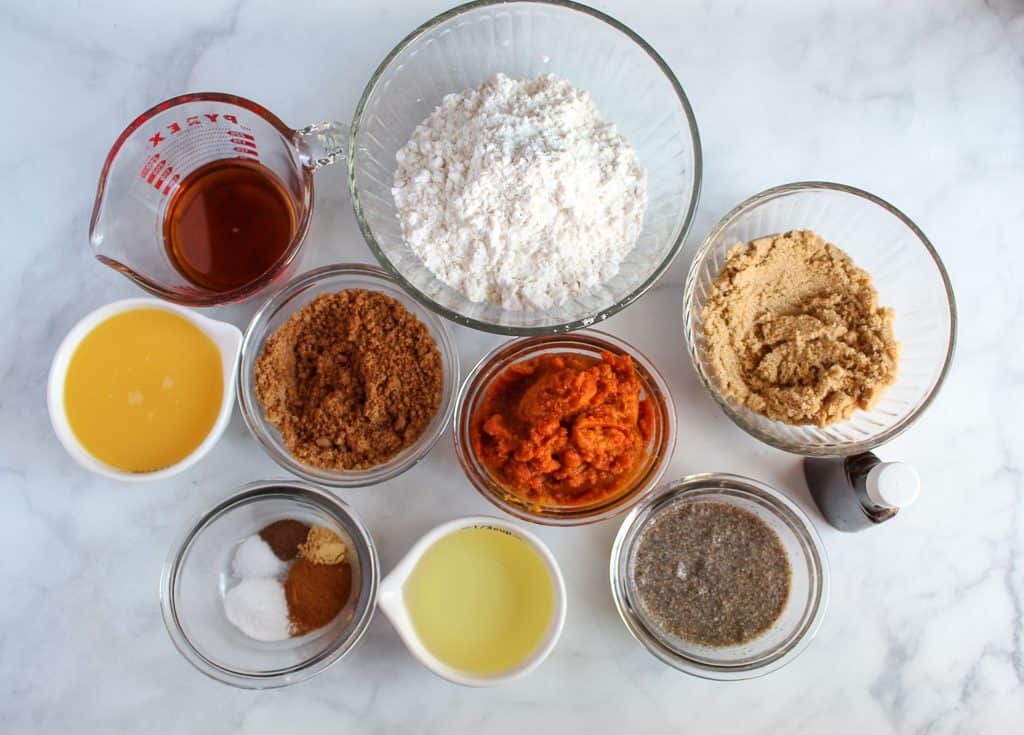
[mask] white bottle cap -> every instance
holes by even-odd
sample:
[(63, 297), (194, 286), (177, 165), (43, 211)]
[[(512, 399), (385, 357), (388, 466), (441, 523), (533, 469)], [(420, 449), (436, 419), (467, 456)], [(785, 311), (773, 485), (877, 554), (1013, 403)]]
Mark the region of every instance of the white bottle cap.
[(901, 462), (882, 462), (871, 469), (866, 478), (866, 492), (871, 502), (878, 506), (889, 508), (901, 508), (909, 506), (918, 498), (920, 491), (920, 481), (918, 473), (911, 465)]

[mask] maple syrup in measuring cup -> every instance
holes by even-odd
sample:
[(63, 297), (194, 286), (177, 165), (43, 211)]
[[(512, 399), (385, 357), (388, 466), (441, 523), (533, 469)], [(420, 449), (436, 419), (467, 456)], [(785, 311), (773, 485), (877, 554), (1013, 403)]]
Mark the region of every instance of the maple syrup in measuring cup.
[(338, 123), (321, 123), (295, 131), (263, 107), (243, 98), (216, 92), (180, 96), (159, 104), (132, 122), (115, 143), (102, 170), (90, 232), (90, 243), (98, 259), (122, 273), (149, 292), (175, 302), (195, 306), (215, 305), (246, 298), (291, 272), (308, 228), (313, 202), (313, 171), (342, 157), (348, 130)]
[(269, 271), (284, 255), (295, 234), (297, 223), (296, 208), (286, 187), (273, 172), (254, 161), (223, 159), (202, 166), (181, 182), (168, 204), (163, 223), (163, 238), (171, 261), (182, 275), (193, 284), (218, 292), (231, 291), (254, 281)]

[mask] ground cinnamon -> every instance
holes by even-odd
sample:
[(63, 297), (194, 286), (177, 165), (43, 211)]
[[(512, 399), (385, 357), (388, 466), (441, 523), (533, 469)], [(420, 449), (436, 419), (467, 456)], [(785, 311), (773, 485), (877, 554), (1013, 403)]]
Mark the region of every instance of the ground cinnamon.
[(428, 328), (397, 300), (379, 292), (351, 288), (342, 292), (322, 294), (294, 314), (267, 340), (255, 366), (255, 391), (269, 421), (279, 430), (288, 449), (299, 462), (325, 469), (364, 469), (381, 464), (419, 439), (439, 408), (443, 383), (443, 369), (439, 350)]
[(305, 558), (300, 558), (292, 567), (285, 581), (285, 592), (293, 636), (300, 636), (324, 626), (331, 622), (343, 609), (351, 593), (352, 573), (350, 564), (346, 562), (339, 564), (317, 564)]

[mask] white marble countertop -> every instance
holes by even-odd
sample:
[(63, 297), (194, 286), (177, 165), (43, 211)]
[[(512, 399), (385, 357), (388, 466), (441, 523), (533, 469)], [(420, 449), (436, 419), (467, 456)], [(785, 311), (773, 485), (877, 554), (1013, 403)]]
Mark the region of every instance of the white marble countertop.
[[(0, 236), (6, 255), (0, 273), (2, 392), (0, 399), (0, 730), (11, 733), (440, 732), (723, 732), (774, 733), (1011, 732), (1024, 723), (1024, 392), (1020, 273), (1024, 270), (1024, 6), (1015, 0), (938, 0), (805, 3), (672, 0), (598, 3), (649, 40), (675, 70), (694, 106), (704, 144), (703, 196), (684, 254), (651, 293), (605, 325), (646, 351), (667, 376), (676, 395), (680, 425), (678, 447), (667, 477), (714, 470), (748, 474), (780, 487), (813, 513), (797, 457), (762, 446), (735, 427), (702, 391), (686, 354), (678, 321), (683, 276), (698, 242), (727, 210), (753, 192), (787, 181), (821, 178), (867, 188), (900, 207), (930, 235), (951, 273), (962, 321), (954, 369), (939, 398), (912, 430), (879, 452), (918, 465), (925, 485), (920, 502), (888, 525), (847, 537), (820, 524), (833, 575), (831, 608), (817, 638), (801, 659), (766, 678), (742, 683), (710, 683), (665, 668), (631, 638), (617, 616), (608, 590), (607, 559), (617, 521), (576, 529), (536, 528), (564, 565), (570, 608), (564, 635), (548, 662), (525, 680), (491, 690), (466, 690), (433, 677), (409, 656), (382, 615), (350, 656), (312, 681), (279, 691), (234, 690), (203, 677), (178, 655), (164, 632), (156, 592), (162, 561), (182, 524), (246, 481), (281, 475), (236, 417), (211, 456), (183, 476), (153, 485), (123, 486), (84, 473), (64, 453), (47, 424), (44, 385), (51, 354), (67, 329), (92, 307), (140, 292), (125, 279), (92, 260), (86, 231), (100, 165), (112, 141), (131, 118), (159, 100), (192, 90), (230, 91), (258, 100), (296, 127), (319, 119), (349, 120), (365, 80), (390, 48), (410, 29), (447, 7), (444, 0), (379, 3), (242, 0), (182, 0), (176, 3), (80, 2), (57, 4), (10, 0), (0, 6), (3, 141), (0, 145)], [(493, 511), (462, 479), (447, 435), (425, 463), (385, 485), (343, 492), (375, 534), (387, 570), (424, 530), (452, 516)], [(354, 222), (340, 165), (320, 174), (306, 265), (371, 259)], [(457, 328), (463, 365), (472, 364), (497, 338)], [(255, 303), (218, 313), (243, 325)]]

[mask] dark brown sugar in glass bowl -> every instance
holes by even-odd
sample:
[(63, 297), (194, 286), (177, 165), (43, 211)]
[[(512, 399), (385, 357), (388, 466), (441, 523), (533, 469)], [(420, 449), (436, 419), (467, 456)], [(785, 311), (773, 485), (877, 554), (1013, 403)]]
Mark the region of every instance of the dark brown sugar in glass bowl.
[(769, 629), (782, 614), (790, 593), (791, 569), (787, 554), (777, 534), (754, 513), (723, 502), (701, 501), (679, 504), (664, 510), (638, 540), (633, 576), (639, 600), (651, 620), (667, 634), (700, 645), (715, 647), (738, 646), (753, 640)]
[(321, 294), (294, 314), (267, 339), (254, 366), (255, 392), (269, 422), (278, 429), (289, 452), (297, 461), (322, 469), (360, 470), (382, 464), (419, 439), (439, 409), (443, 388), (444, 373), (440, 351), (429, 329), (397, 300), (381, 292), (363, 289), (351, 289)]

